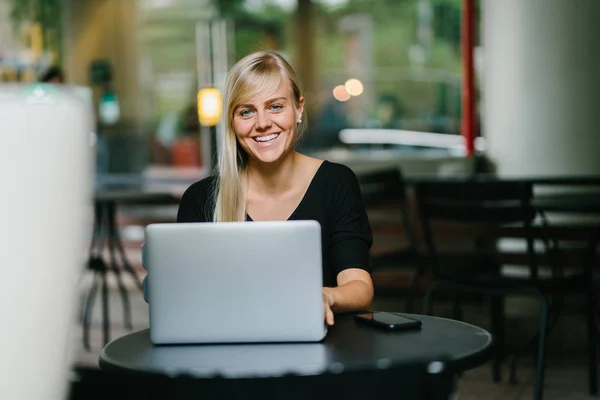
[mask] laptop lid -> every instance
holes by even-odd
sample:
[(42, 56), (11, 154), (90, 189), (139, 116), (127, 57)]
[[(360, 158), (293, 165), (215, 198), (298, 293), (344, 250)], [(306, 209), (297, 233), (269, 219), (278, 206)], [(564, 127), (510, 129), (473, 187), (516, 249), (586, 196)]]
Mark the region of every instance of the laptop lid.
[(278, 221), (274, 222), (187, 223), (152, 224), (146, 227), (146, 241), (151, 340), (155, 343), (296, 342), (321, 340), (325, 334), (323, 315), (322, 284), (321, 229), (317, 221)]

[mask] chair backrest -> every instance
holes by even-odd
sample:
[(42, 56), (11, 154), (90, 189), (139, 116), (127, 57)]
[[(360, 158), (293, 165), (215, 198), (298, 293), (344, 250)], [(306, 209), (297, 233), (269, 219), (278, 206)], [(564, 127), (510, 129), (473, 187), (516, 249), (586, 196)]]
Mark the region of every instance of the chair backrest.
[[(432, 265), (436, 274), (438, 266), (436, 260), (436, 251), (432, 232), (431, 223), (437, 221), (444, 221), (467, 226), (483, 226), (496, 228), (505, 225), (514, 225), (521, 226), (524, 230), (528, 253), (530, 260), (531, 275), (533, 279), (537, 279), (537, 264), (533, 247), (533, 237), (531, 228), (536, 216), (536, 209), (532, 206), (533, 190), (532, 184), (525, 182), (512, 182), (496, 180), (463, 180), (457, 181), (419, 182), (415, 184), (415, 190), (424, 242), (429, 254), (432, 258)], [(473, 239), (481, 239), (482, 232), (474, 231)], [(499, 231), (494, 231), (494, 235), (498, 235)]]
[(403, 226), (409, 248), (414, 249), (416, 245), (414, 231), (408, 208), (406, 186), (401, 171), (397, 168), (387, 168), (389, 169), (357, 174), (363, 200), (366, 207), (375, 207), (384, 204), (394, 204), (399, 207)]
[(365, 205), (377, 205), (394, 199), (404, 203), (406, 200), (406, 192), (403, 177), (399, 169), (395, 168), (389, 168), (389, 169), (358, 174), (357, 176)]
[(560, 277), (564, 270), (570, 269), (571, 273), (577, 269), (581, 269), (585, 277), (584, 281), (588, 282), (592, 279), (593, 271), (598, 264), (598, 246), (600, 242), (600, 186), (598, 180), (582, 181), (575, 179), (566, 181), (559, 188), (536, 183), (536, 189), (541, 189), (540, 193), (534, 202), (542, 218), (542, 222), (548, 229), (553, 254), (549, 254), (548, 261)]
[(448, 220), (460, 223), (495, 223), (499, 224), (520, 223), (531, 223), (535, 217), (535, 210), (531, 203), (533, 195), (533, 189), (531, 184), (523, 182), (479, 181), (449, 181), (418, 183), (414, 186), (420, 214), (428, 220)]

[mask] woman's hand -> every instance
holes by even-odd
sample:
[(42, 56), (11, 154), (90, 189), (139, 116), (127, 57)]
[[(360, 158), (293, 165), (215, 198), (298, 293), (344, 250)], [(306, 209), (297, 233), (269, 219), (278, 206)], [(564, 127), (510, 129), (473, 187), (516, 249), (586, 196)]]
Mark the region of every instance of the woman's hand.
[(331, 326), (334, 324), (334, 312), (340, 313), (367, 310), (370, 308), (374, 293), (373, 284), (369, 273), (361, 269), (346, 269), (337, 276), (338, 287), (323, 287), (324, 318), (326, 325)]
[(324, 287), (323, 290), (324, 317), (325, 323), (329, 326), (334, 325), (334, 315), (332, 309), (335, 303), (335, 297), (333, 292), (331, 288)]

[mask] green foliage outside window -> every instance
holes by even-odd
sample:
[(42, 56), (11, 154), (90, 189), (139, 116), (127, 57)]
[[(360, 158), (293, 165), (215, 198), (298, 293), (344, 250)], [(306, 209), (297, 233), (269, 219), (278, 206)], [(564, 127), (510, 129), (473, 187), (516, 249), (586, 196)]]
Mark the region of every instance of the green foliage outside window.
[[(346, 47), (345, 39), (339, 28), (339, 21), (346, 16), (365, 14), (370, 16), (373, 22), (372, 39), (372, 65), (377, 71), (371, 86), (375, 93), (396, 93), (406, 112), (414, 117), (429, 114), (436, 117), (452, 115), (456, 119), (459, 115), (460, 98), (459, 75), (461, 70), (460, 37), (461, 12), (462, 0), (429, 0), (433, 10), (431, 25), (433, 35), (431, 45), (427, 49), (427, 57), (422, 65), (414, 65), (410, 55), (410, 48), (418, 42), (418, 0), (351, 0), (332, 8), (313, 0), (313, 11), (317, 52), (316, 67), (322, 84), (329, 85), (343, 73)], [(235, 46), (237, 59), (264, 46), (264, 38), (271, 32), (279, 39), (277, 48), (291, 55), (296, 45), (294, 13), (278, 7), (275, 3), (263, 2), (264, 6), (256, 10), (244, 8), (245, 0), (222, 0), (216, 2), (223, 17), (233, 20), (235, 27)], [(413, 68), (432, 72), (429, 82), (416, 80), (406, 73)], [(445, 80), (433, 77), (437, 74), (451, 76)]]
[(18, 32), (22, 23), (39, 23), (41, 27), (43, 50), (51, 52), (54, 56), (54, 63), (59, 63), (62, 58), (61, 41), (61, 0), (11, 0), (11, 18), (15, 31)]

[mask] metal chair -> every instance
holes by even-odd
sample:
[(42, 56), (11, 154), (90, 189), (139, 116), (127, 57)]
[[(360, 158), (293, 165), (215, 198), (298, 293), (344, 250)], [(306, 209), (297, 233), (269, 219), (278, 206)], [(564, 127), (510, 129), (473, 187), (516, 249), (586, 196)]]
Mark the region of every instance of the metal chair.
[[(501, 381), (501, 363), (504, 357), (504, 317), (503, 300), (505, 296), (528, 296), (538, 301), (540, 308), (539, 333), (537, 337), (537, 360), (534, 399), (542, 399), (543, 389), (545, 352), (549, 305), (547, 299), (538, 288), (538, 266), (532, 230), (532, 225), (536, 217), (536, 212), (531, 203), (533, 195), (532, 185), (528, 183), (472, 180), (465, 181), (422, 182), (415, 185), (415, 190), (428, 264), (434, 282), (427, 289), (424, 304), (424, 313), (430, 314), (432, 310), (432, 295), (436, 289), (447, 289), (460, 293), (472, 293), (489, 297), (491, 301), (492, 332), (495, 339), (496, 353), (492, 368), (494, 382)], [(525, 233), (530, 272), (530, 279), (513, 279), (500, 274), (501, 266), (496, 256), (494, 244), (501, 232), (501, 228), (508, 225), (516, 225), (521, 227)], [(457, 227), (467, 228), (475, 243), (471, 250), (453, 254), (442, 254), (437, 250), (432, 231), (432, 222), (451, 222)]]
[[(126, 329), (132, 329), (131, 314), (131, 308), (129, 300), (129, 294), (121, 274), (125, 273), (129, 275), (139, 289), (142, 290), (142, 285), (127, 259), (116, 222), (116, 201), (108, 195), (97, 195), (95, 201), (94, 224), (87, 267), (94, 274), (92, 283), (85, 299), (82, 312), (83, 341), (84, 349), (91, 351), (90, 336), (91, 318), (94, 304), (99, 284), (101, 288), (102, 320), (103, 343), (107, 344), (110, 340), (109, 294), (108, 287), (108, 273), (113, 272), (123, 304), (124, 325)], [(102, 253), (107, 244), (109, 252), (110, 262), (105, 261)]]
[(586, 224), (580, 227), (587, 232), (584, 237), (570, 236), (557, 233), (560, 229), (551, 221), (547, 223), (550, 228), (551, 250), (548, 257), (553, 267), (559, 274), (559, 279), (549, 282), (542, 282), (542, 290), (549, 293), (557, 293), (561, 295), (568, 293), (585, 296), (585, 312), (587, 329), (588, 382), (590, 395), (596, 395), (598, 391), (597, 360), (597, 345), (598, 335), (597, 320), (598, 304), (594, 286), (593, 269), (597, 260), (597, 249), (600, 242), (600, 205), (597, 194), (590, 200), (583, 194), (583, 201), (579, 201), (577, 195), (573, 195), (566, 203), (560, 200), (554, 202), (551, 195), (545, 196), (536, 203), (543, 218), (547, 220), (550, 213), (558, 216), (586, 220)]
[(419, 254), (416, 245), (414, 228), (410, 218), (405, 184), (401, 172), (395, 167), (390, 169), (367, 173), (359, 174), (358, 178), (363, 200), (366, 207), (377, 207), (383, 205), (393, 205), (399, 207), (402, 227), (407, 243), (399, 249), (372, 256), (372, 265), (374, 270), (384, 267), (414, 269), (408, 290), (405, 308), (407, 312), (412, 312), (414, 299), (419, 287), (422, 271)]

